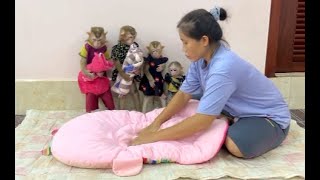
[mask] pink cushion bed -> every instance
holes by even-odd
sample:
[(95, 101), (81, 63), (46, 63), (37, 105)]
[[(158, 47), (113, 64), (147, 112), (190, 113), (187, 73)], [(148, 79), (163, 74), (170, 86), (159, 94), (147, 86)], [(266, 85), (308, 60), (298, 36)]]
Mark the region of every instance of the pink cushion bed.
[[(140, 112), (123, 110), (103, 111), (85, 114), (75, 118), (69, 121), (62, 126), (53, 137), (51, 148), (52, 154), (56, 159), (68, 165), (77, 167), (88, 168), (111, 168), (116, 175), (121, 176), (128, 176), (135, 175), (141, 172), (144, 163), (154, 164), (159, 163), (173, 162), (181, 164), (192, 164), (201, 163), (209, 160), (217, 154), (225, 139), (228, 126), (226, 119), (216, 119), (207, 131), (195, 134), (191, 137), (175, 141), (163, 141), (135, 146), (128, 146), (128, 144), (137, 134), (142, 129), (150, 124), (163, 109), (156, 109), (148, 113), (144, 114)], [(194, 114), (199, 102), (192, 99), (184, 109), (162, 125), (161, 128), (169, 127), (177, 123)]]

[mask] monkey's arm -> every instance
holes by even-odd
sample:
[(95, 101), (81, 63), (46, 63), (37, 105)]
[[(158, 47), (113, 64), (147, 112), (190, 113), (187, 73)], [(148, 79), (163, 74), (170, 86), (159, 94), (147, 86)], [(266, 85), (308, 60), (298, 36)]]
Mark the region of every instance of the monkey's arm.
[(149, 66), (150, 67), (148, 63), (146, 62), (144, 65), (143, 69), (144, 73), (149, 81), (154, 81), (154, 79), (151, 74), (149, 70)]
[(120, 62), (121, 61), (115, 60), (114, 62), (115, 66), (119, 73), (119, 74), (124, 80), (129, 81), (130, 81), (130, 76), (126, 74), (122, 68), (122, 66)]

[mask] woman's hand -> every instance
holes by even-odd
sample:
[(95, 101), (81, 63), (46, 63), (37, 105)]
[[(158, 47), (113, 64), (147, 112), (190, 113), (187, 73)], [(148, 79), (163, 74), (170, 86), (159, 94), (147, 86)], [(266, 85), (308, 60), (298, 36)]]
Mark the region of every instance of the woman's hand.
[(137, 137), (136, 138), (132, 140), (131, 145), (132, 146), (144, 144), (151, 143), (156, 141), (155, 137), (156, 132), (146, 132), (142, 134), (137, 135), (139, 136)]
[(160, 129), (160, 125), (156, 124), (157, 123), (152, 123), (147, 127), (143, 129), (138, 133), (138, 137), (132, 140), (131, 145), (138, 145), (142, 144), (151, 143), (156, 141), (156, 134), (159, 129)]
[(153, 123), (151, 124), (145, 128), (141, 130), (138, 134), (138, 136), (142, 135), (143, 134), (151, 134), (156, 132), (160, 129), (160, 125), (156, 124), (157, 123)]

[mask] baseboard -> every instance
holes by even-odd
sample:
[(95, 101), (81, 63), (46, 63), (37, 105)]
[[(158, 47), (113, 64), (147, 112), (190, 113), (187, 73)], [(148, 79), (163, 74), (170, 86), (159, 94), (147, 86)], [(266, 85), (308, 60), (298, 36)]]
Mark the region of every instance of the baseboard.
[(275, 76), (278, 77), (305, 77), (305, 72), (292, 72), (288, 73), (275, 73)]
[[(85, 95), (81, 93), (79, 89), (77, 80), (73, 79), (48, 79), (44, 80), (22, 79), (17, 79), (15, 82), (15, 114), (20, 115), (24, 115), (28, 109), (49, 110), (85, 110)], [(277, 77), (271, 79), (278, 87), (282, 93), (284, 97), (288, 103), (290, 108), (295, 109), (304, 109), (304, 77)], [(100, 100), (99, 107), (102, 109), (106, 109)], [(114, 99), (116, 105), (118, 98), (114, 93)], [(132, 102), (128, 101), (129, 106), (131, 106)], [(139, 97), (144, 97), (141, 93)]]
[(26, 110), (30, 109), (49, 110), (68, 110), (70, 109), (81, 110), (85, 108), (84, 104), (85, 100), (83, 94), (81, 94), (76, 80), (66, 79), (56, 80), (51, 79), (49, 80), (40, 80), (24, 79), (20, 79), (15, 81), (15, 114), (25, 114)]

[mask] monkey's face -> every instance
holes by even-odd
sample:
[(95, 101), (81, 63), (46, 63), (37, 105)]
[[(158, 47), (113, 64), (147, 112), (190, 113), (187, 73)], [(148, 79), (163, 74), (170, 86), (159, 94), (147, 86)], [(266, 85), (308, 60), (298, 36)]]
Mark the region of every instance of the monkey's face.
[(130, 33), (126, 33), (125, 37), (124, 38), (124, 43), (128, 45), (129, 45), (133, 44), (135, 37)]
[(162, 53), (162, 49), (160, 45), (156, 47), (151, 46), (150, 49), (150, 53), (153, 58), (157, 59), (161, 57)]
[(99, 48), (103, 46), (104, 45), (105, 45), (106, 40), (105, 36), (103, 36), (97, 37), (95, 34), (91, 33), (89, 37), (89, 38), (91, 45), (95, 48)]
[(173, 77), (181, 75), (181, 73), (182, 69), (174, 64), (173, 64), (169, 67), (169, 71), (170, 73)]

